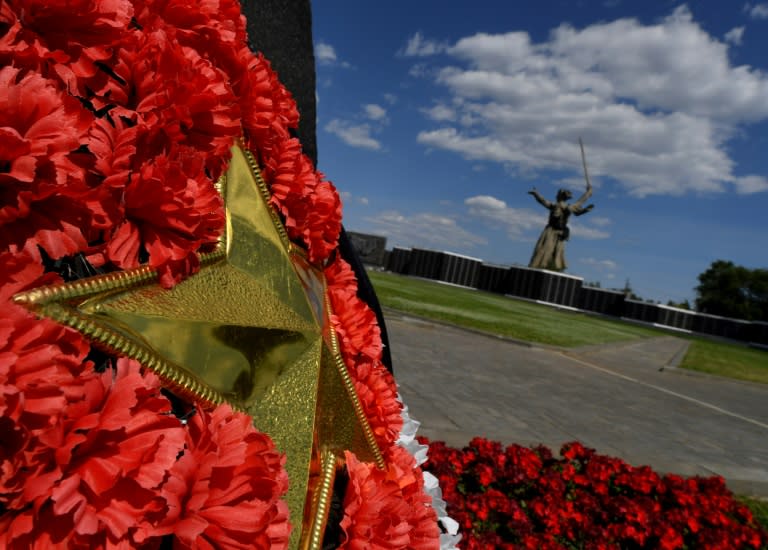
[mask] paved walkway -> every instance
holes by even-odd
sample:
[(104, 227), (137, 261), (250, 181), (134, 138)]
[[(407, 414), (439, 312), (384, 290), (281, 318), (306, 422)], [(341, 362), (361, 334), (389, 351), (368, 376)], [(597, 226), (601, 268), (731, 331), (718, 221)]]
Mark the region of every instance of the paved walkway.
[(648, 464), (658, 471), (689, 475), (723, 475), (734, 492), (768, 497), (768, 386), (695, 374), (673, 367), (684, 354), (688, 342), (671, 336), (623, 343), (564, 350), (515, 342), (388, 312), (386, 316), (396, 376), (403, 397), (413, 417), (422, 423), (420, 434), (461, 447), (477, 434), (499, 441), (527, 445), (542, 443), (557, 451), (563, 443), (576, 439), (602, 453), (620, 457), (634, 465)]

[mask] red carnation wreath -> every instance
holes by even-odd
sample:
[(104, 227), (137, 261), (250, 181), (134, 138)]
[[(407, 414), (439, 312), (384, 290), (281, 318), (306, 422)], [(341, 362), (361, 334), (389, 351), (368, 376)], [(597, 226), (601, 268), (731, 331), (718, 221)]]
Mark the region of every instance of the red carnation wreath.
[(224, 228), (223, 203), (213, 184), (227, 167), (233, 142), (241, 137), (257, 158), (290, 238), (304, 247), (311, 262), (324, 266), (341, 352), (388, 465), (384, 472), (347, 455), (349, 481), (344, 501), (342, 545), (350, 547), (437, 548), (440, 529), (418, 464), (398, 443), (405, 420), (393, 377), (381, 363), (382, 345), (375, 315), (357, 296), (356, 276), (336, 252), (341, 225), (341, 203), (334, 186), (316, 171), (288, 130), (298, 125), (296, 104), (266, 60), (248, 49), (245, 23), (237, 0), (215, 0), (194, 4), (179, 0), (0, 0), (0, 389), (0, 547), (49, 548), (159, 547), (170, 535), (176, 548), (286, 548), (291, 528), (283, 497), (289, 482), (282, 457), (267, 434), (258, 431), (247, 416), (224, 406), (188, 417), (177, 414), (157, 378), (132, 360), (101, 357), (79, 333), (34, 316), (10, 301), (15, 292), (100, 270), (120, 270), (147, 264), (158, 270), (162, 286), (170, 287), (199, 270), (199, 253), (211, 250)]

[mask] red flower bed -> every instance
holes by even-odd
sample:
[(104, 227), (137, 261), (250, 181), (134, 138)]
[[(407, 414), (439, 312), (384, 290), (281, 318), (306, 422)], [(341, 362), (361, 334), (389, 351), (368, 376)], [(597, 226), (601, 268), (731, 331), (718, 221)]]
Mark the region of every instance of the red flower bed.
[(768, 533), (757, 524), (748, 508), (736, 501), (721, 477), (685, 478), (675, 475), (660, 475), (647, 466), (634, 467), (619, 459), (598, 454), (576, 442), (565, 444), (556, 458), (547, 447), (528, 448), (513, 444), (505, 448), (499, 443), (476, 437), (463, 449), (450, 448), (441, 442), (429, 442), (429, 461), (423, 466), (440, 480), (449, 515), (460, 523), (462, 531), (461, 547), (468, 549), (507, 548), (651, 549), (702, 548), (713, 549), (764, 548), (768, 543)]

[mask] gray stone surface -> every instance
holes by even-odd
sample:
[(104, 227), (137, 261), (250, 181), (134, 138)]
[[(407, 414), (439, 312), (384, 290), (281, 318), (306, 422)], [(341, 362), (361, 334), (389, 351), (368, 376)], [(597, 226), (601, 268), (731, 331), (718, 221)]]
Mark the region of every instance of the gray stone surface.
[(364, 264), (375, 266), (383, 266), (386, 246), (386, 237), (362, 233), (347, 231), (349, 239)]
[(768, 386), (694, 374), (674, 368), (688, 346), (685, 340), (669, 337), (565, 350), (527, 345), (388, 312), (386, 316), (396, 377), (403, 397), (413, 417), (423, 423), (419, 433), (461, 448), (476, 434), (506, 443), (529, 445), (542, 443), (557, 451), (564, 442), (578, 440), (602, 453), (620, 457), (634, 465), (648, 464), (658, 471), (690, 475), (722, 475), (736, 493), (768, 497)]

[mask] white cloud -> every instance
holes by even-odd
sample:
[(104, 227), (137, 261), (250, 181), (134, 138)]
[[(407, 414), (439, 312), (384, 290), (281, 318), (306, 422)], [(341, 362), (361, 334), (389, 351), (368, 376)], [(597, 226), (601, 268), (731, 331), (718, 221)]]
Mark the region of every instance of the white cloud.
[(361, 124), (357, 125), (350, 122), (338, 119), (332, 119), (325, 127), (326, 131), (337, 136), (346, 144), (354, 147), (372, 150), (381, 150), (381, 143), (371, 135), (372, 128), (367, 124)]
[(724, 37), (725, 41), (738, 46), (742, 44), (745, 27), (741, 26), (742, 27), (736, 27), (732, 29), (725, 33)]
[(396, 211), (386, 211), (365, 220), (375, 226), (377, 232), (385, 235), (393, 246), (411, 246), (438, 249), (444, 249), (471, 248), (477, 245), (486, 244), (487, 240), (462, 228), (453, 218), (433, 213), (419, 213), (411, 215), (404, 215)]
[(418, 63), (414, 65), (409, 69), (409, 76), (416, 78), (422, 78), (431, 76), (431, 72), (427, 65), (423, 63)]
[(610, 233), (596, 228), (584, 225), (581, 220), (577, 221), (573, 220), (569, 222), (569, 226), (571, 235), (580, 238), (588, 240), (595, 240), (606, 239), (610, 237)]
[(351, 66), (348, 62), (339, 60), (334, 47), (327, 43), (320, 41), (315, 44), (314, 52), (316, 60), (319, 65), (338, 66), (346, 68), (351, 68)]
[[(467, 198), (464, 202), (469, 208), (469, 215), (476, 218), (496, 228), (502, 228), (511, 240), (533, 240), (546, 225), (548, 216), (543, 209), (534, 211), (530, 209), (509, 207), (503, 200), (487, 195), (480, 195)], [(586, 239), (601, 239), (608, 238), (611, 234), (583, 223), (575, 223), (572, 218), (569, 225), (573, 235)]]
[(383, 97), (388, 104), (393, 105), (398, 102), (397, 101), (397, 96), (393, 94), (389, 93), (385, 93), (384, 92)]
[(501, 34), (494, 34), (480, 33), (460, 39), (455, 45), (449, 48), (448, 52), (456, 57), (464, 59), (480, 68), (492, 70), (505, 70), (521, 67), (526, 57), (535, 53), (532, 47), (528, 33), (520, 31)]
[[(335, 135), (350, 146), (372, 150), (382, 150), (382, 143), (374, 135), (379, 134), (388, 123), (387, 112), (381, 105), (371, 103), (362, 105), (362, 109), (358, 114), (352, 115), (354, 120), (334, 119), (327, 123), (324, 128), (328, 132)], [(367, 122), (360, 122), (363, 118)]]
[(616, 182), (635, 196), (722, 192), (737, 186), (734, 163), (728, 153), (727, 142), (743, 125), (768, 119), (768, 75), (751, 67), (732, 65), (728, 56), (728, 44), (708, 34), (694, 21), (691, 12), (684, 5), (653, 26), (627, 18), (577, 29), (564, 24), (553, 30), (546, 42), (534, 43), (527, 32), (496, 34), (481, 33), (463, 38), (445, 51), (456, 59), (452, 65), (436, 68), (435, 82), (448, 90), (449, 97), (422, 111), (441, 125), (421, 131), (416, 140), (426, 146), (451, 151), (473, 161), (493, 161), (532, 175), (541, 170), (555, 169), (582, 175), (578, 139), (583, 136), (591, 175), (597, 180)]
[(506, 203), (504, 201), (488, 195), (481, 195), (472, 197), (465, 200), (465, 204), (480, 211), (493, 211), (502, 212), (506, 211), (507, 207)]
[(413, 36), (409, 38), (405, 48), (400, 50), (399, 54), (408, 57), (422, 57), (429, 56), (446, 51), (448, 47), (447, 43), (428, 39), (425, 39), (420, 32), (416, 32)]
[(427, 117), (435, 121), (455, 121), (457, 117), (456, 112), (454, 109), (443, 104), (438, 104), (430, 108), (420, 109)]
[(367, 104), (363, 106), (366, 117), (372, 120), (377, 121), (382, 121), (386, 119), (386, 115), (387, 111), (382, 107), (376, 104)]
[(366, 206), (369, 205), (369, 199), (366, 197), (359, 197), (358, 200), (359, 203)]
[(524, 153), (516, 151), (503, 141), (492, 136), (481, 136), (477, 137), (462, 135), (454, 128), (442, 128), (437, 130), (420, 132), (417, 137), (418, 142), (432, 147), (450, 150), (461, 154), (467, 158), (478, 160), (488, 160), (500, 162), (519, 162), (523, 160)]
[(744, 11), (753, 19), (768, 19), (768, 4), (764, 3), (754, 4), (747, 3), (744, 7)]
[(607, 80), (613, 90), (613, 98), (631, 98), (643, 109), (678, 112), (729, 122), (768, 117), (768, 78), (763, 74), (746, 66), (734, 67), (730, 65), (726, 45), (709, 35), (695, 22), (687, 8), (681, 6), (660, 24), (652, 26), (644, 26), (632, 19), (621, 19), (611, 23), (594, 25), (580, 31), (564, 25), (555, 30), (551, 50), (555, 56), (566, 57), (571, 69)]
[(317, 42), (315, 45), (315, 57), (320, 64), (331, 64), (337, 61), (337, 56), (334, 48), (329, 44), (322, 42)]
[(734, 182), (738, 194), (751, 194), (768, 191), (768, 178), (762, 176), (750, 175), (749, 176), (737, 177)]

